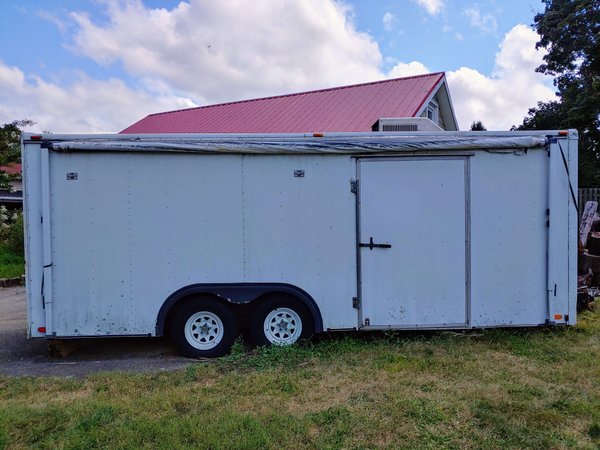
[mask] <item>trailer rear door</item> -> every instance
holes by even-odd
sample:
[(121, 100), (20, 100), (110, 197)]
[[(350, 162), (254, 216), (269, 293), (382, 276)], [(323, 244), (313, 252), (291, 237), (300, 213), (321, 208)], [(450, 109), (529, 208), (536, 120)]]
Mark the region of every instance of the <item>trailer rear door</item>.
[(359, 193), (359, 237), (361, 304), (360, 325), (364, 327), (416, 328), (459, 327), (468, 326), (468, 272), (468, 157), (433, 157), (418, 157), (363, 159), (358, 161)]

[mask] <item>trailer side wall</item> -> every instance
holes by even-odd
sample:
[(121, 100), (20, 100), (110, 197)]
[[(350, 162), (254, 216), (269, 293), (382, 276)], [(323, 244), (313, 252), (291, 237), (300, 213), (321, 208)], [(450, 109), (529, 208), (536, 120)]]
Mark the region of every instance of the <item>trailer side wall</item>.
[[(154, 333), (159, 308), (169, 295), (184, 286), (199, 283), (280, 282), (297, 285), (313, 295), (320, 308), (327, 328), (339, 328), (356, 323), (356, 313), (351, 304), (355, 292), (354, 235), (353, 197), (349, 183), (353, 167), (350, 157), (294, 156), (269, 156), (108, 153), (53, 153), (51, 161), (52, 223), (53, 234), (54, 330), (60, 336), (86, 336)], [(294, 170), (304, 170), (304, 177), (294, 177)]]

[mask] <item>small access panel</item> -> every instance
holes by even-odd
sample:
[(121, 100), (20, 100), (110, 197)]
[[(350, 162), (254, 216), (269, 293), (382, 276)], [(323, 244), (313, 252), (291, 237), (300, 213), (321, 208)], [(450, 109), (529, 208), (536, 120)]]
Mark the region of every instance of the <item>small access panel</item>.
[(468, 326), (468, 157), (433, 157), (379, 158), (358, 160), (358, 177), (360, 181), (358, 190), (360, 271), (361, 300), (359, 326), (379, 328), (435, 328)]

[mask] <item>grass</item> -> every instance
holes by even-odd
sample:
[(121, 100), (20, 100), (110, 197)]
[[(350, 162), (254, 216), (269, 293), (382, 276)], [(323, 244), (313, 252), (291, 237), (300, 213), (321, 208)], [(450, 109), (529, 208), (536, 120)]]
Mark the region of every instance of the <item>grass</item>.
[(23, 255), (12, 252), (7, 245), (1, 242), (0, 243), (0, 278), (12, 278), (21, 276), (24, 272), (24, 265), (25, 263)]
[(583, 313), (576, 328), (513, 330), (489, 330), (461, 333), (335, 335), (292, 347), (270, 347), (248, 351), (238, 342), (230, 355), (210, 363), (196, 363), (179, 372), (143, 374), (101, 373), (79, 379), (0, 377), (0, 448), (139, 448), (332, 448), (598, 448), (600, 444), (600, 311)]

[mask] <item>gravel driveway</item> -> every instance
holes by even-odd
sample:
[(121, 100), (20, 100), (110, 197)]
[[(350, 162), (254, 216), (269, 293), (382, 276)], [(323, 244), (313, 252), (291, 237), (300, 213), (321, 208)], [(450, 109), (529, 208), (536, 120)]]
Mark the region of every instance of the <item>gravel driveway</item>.
[(19, 376), (42, 376), (77, 377), (100, 371), (129, 371), (140, 372), (178, 369), (186, 366), (194, 361), (178, 356), (175, 350), (167, 340), (160, 338), (129, 338), (93, 339), (81, 340), (78, 349), (65, 358), (49, 358), (48, 353), (47, 342), (43, 340), (27, 340), (26, 333), (27, 327), (25, 293), (25, 287), (14, 287), (10, 288), (0, 288), (0, 375)]

